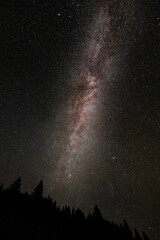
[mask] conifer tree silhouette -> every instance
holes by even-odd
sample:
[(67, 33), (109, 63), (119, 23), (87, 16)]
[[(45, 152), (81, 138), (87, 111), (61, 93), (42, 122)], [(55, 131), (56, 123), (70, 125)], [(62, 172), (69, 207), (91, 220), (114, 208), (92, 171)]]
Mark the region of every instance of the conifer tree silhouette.
[(87, 218), (87, 219), (89, 222), (92, 218), (91, 213), (89, 211)]
[(71, 213), (72, 217), (75, 215), (75, 208), (73, 206), (72, 211), (72, 215)]
[(16, 180), (9, 186), (8, 191), (11, 192), (16, 193), (20, 193), (21, 185), (21, 177), (20, 177)]
[(124, 222), (123, 226), (127, 235), (128, 239), (133, 239), (133, 235), (131, 230), (126, 220), (124, 218)]
[(93, 219), (98, 220), (98, 221), (103, 219), (101, 212), (98, 206), (96, 205), (95, 204), (93, 215)]
[(75, 212), (74, 219), (78, 220), (78, 222), (83, 222), (85, 220), (85, 216), (83, 212), (79, 209), (78, 208)]
[(0, 187), (0, 192), (4, 191), (3, 190), (3, 183)]
[(41, 199), (43, 194), (43, 182), (42, 179), (34, 190), (33, 194), (32, 192), (32, 197), (35, 198)]
[(145, 240), (149, 240), (149, 237), (145, 234), (147, 233), (143, 232), (143, 239)]
[[(18, 178), (11, 186), (3, 190), (3, 186), (0, 186), (0, 204), (1, 208), (0, 221), (0, 239), (9, 240), (13, 239), (20, 240), (24, 239), (27, 240), (40, 240), (44, 239), (46, 240), (57, 239), (63, 240), (67, 239), (74, 240), (106, 240), (104, 239), (113, 240), (142, 240), (142, 238), (139, 233), (135, 229), (135, 236), (133, 236), (128, 224), (125, 219), (123, 224), (116, 224), (104, 219), (98, 206), (96, 205), (92, 214), (90, 212), (86, 218), (84, 213), (79, 209), (72, 209), (68, 206), (66, 206), (62, 209), (53, 202), (51, 197), (46, 198), (42, 196), (43, 192), (43, 182), (41, 181), (34, 190), (32, 194), (22, 193), (20, 192), (21, 184), (21, 178)], [(148, 240), (149, 240), (148, 236), (143, 231), (143, 240)], [(5, 238), (1, 237), (5, 235)]]
[(135, 239), (138, 240), (142, 240), (141, 236), (140, 235), (135, 228)]

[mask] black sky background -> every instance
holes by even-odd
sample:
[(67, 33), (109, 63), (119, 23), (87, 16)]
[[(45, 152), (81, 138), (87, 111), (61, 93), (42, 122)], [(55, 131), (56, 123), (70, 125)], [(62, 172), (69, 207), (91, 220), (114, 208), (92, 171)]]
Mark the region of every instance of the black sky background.
[[(52, 151), (51, 139), (56, 131), (55, 120), (60, 108), (62, 108), (69, 93), (68, 84), (72, 68), (78, 68), (77, 58), (79, 58), (79, 52), (85, 42), (88, 27), (91, 23), (97, 4), (101, 1), (63, 1), (59, 0), (29, 1), (6, 1), (2, 0), (0, 10), (0, 144), (0, 182), (7, 186), (21, 175), (23, 182), (23, 190), (30, 192), (41, 179), (43, 179), (47, 193), (55, 194), (54, 189), (54, 184), (51, 179), (51, 173), (56, 166), (56, 157)], [(96, 199), (106, 217), (118, 221), (126, 217), (131, 225), (147, 232), (155, 240), (160, 236), (159, 218), (160, 176), (159, 151), (159, 62), (160, 38), (159, 34), (160, 20), (158, 13), (159, 6), (158, 1), (134, 1), (137, 7), (137, 30), (130, 29), (131, 33), (125, 35), (126, 40), (118, 43), (121, 48), (129, 49), (123, 61), (123, 66), (118, 72), (117, 80), (115, 84), (115, 90), (110, 94), (114, 96), (111, 107), (115, 125), (112, 131), (112, 142), (110, 151), (105, 154), (111, 157), (116, 156), (111, 163), (112, 172), (110, 178), (109, 190), (110, 194), (107, 201), (104, 191), (108, 185), (105, 175), (101, 187), (103, 192)], [(109, 4), (117, 5), (112, 11), (114, 15), (118, 14), (118, 1), (109, 1)], [(85, 205), (82, 200), (81, 207), (85, 209)], [(114, 209), (117, 202), (121, 206)], [(106, 202), (111, 205), (106, 208)], [(135, 193), (133, 198), (133, 190)]]

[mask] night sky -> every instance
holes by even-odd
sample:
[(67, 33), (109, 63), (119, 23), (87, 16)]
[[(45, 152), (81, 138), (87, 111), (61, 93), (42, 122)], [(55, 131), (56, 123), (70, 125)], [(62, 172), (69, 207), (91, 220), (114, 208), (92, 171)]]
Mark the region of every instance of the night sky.
[(158, 135), (160, 127), (159, 118), (159, 71), (160, 37), (159, 30), (160, 24), (159, 5), (157, 0), (105, 0), (101, 1), (95, 0), (86, 1), (82, 0), (11, 0), (1, 0), (0, 15), (0, 182), (7, 186), (20, 176), (22, 177), (22, 191), (32, 192), (40, 180), (44, 180), (45, 195), (49, 194), (62, 206), (66, 204), (72, 206), (79, 207), (87, 213), (98, 203), (104, 217), (119, 223), (125, 218), (131, 227), (136, 227), (140, 232), (144, 230), (154, 240), (160, 238), (160, 171)]

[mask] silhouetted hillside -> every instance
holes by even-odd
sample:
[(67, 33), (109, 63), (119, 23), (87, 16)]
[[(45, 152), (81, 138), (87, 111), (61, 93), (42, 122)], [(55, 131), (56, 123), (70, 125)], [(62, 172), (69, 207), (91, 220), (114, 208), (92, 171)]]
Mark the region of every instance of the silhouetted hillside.
[(150, 240), (144, 232), (142, 238), (135, 229), (135, 234), (132, 233), (126, 221), (122, 224), (118, 225), (112, 222), (106, 220), (102, 217), (99, 207), (95, 206), (92, 215), (90, 212), (86, 218), (84, 214), (80, 209), (76, 210), (66, 206), (61, 209), (57, 206), (56, 202), (53, 202), (51, 197), (46, 198), (42, 196), (43, 192), (43, 181), (40, 182), (31, 195), (27, 193), (20, 193), (21, 183), (21, 178), (18, 178), (11, 186), (4, 190), (2, 185), (0, 188), (0, 239), (7, 240), (52, 240), (74, 239), (89, 240)]

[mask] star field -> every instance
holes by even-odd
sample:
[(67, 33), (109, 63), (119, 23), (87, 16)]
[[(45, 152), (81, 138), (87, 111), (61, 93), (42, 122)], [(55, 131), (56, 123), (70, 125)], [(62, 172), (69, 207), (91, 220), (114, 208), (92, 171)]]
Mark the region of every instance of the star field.
[(59, 1), (44, 0), (43, 2), (37, 0), (31, 1), (5, 1), (1, 2), (0, 23), (1, 36), (0, 41), (0, 151), (0, 182), (7, 186), (21, 175), (23, 182), (22, 190), (31, 192), (39, 180), (44, 180), (45, 194), (50, 194), (61, 206), (68, 204), (72, 206), (79, 207), (87, 213), (94, 205), (98, 204), (105, 218), (119, 223), (125, 218), (132, 228), (137, 228), (140, 232), (144, 230), (152, 240), (158, 240), (160, 235), (159, 219), (160, 175), (159, 150), (159, 96), (158, 92), (159, 84), (159, 33), (160, 19), (158, 13), (158, 1), (142, 0), (118, 1), (114, 0), (104, 1), (95, 0), (86, 2), (77, 0)]

